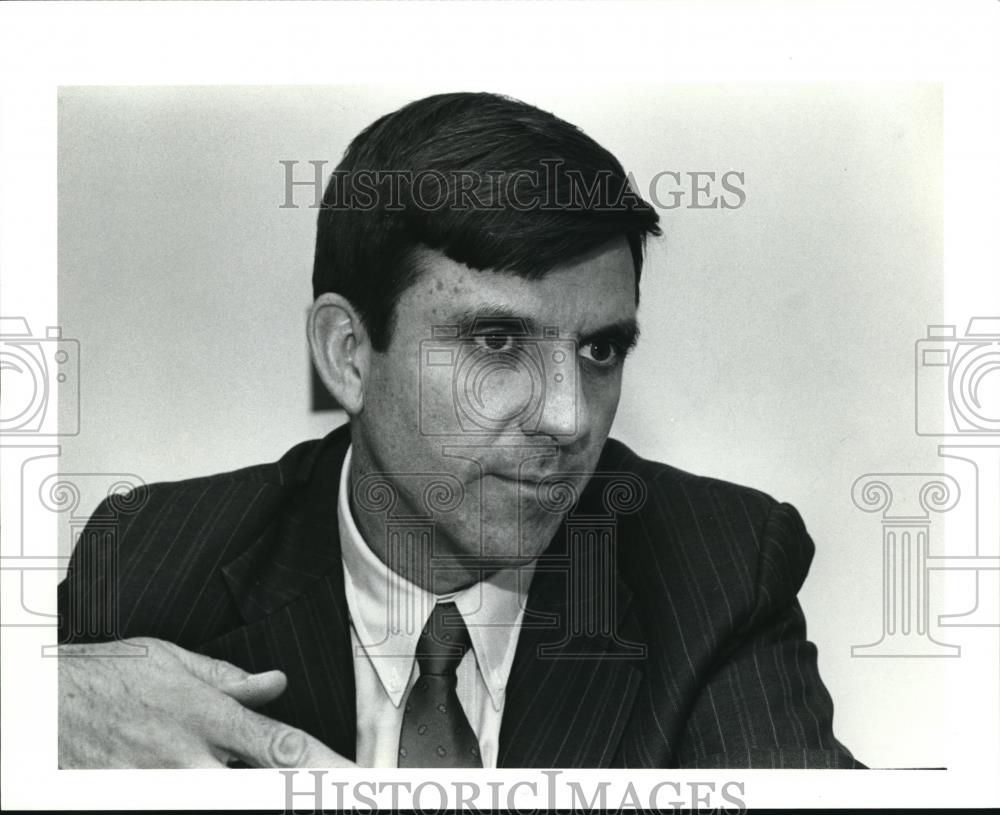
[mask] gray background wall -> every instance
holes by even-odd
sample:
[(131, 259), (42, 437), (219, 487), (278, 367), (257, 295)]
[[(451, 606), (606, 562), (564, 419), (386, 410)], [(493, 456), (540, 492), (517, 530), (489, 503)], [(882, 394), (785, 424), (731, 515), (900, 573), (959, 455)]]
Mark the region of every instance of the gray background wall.
[[(870, 471), (940, 471), (935, 446), (913, 434), (913, 342), (942, 317), (941, 95), (933, 85), (772, 85), (489, 88), (524, 98), (577, 124), (615, 153), (643, 186), (659, 171), (743, 171), (747, 202), (737, 210), (678, 209), (662, 212), (665, 237), (652, 245), (641, 296), (642, 342), (627, 368), (623, 398), (613, 434), (649, 458), (761, 488), (799, 507), (818, 546), (814, 566), (801, 597), (824, 676), (837, 704), (836, 733), (864, 762), (880, 766), (942, 766), (948, 761), (939, 740), (948, 708), (926, 704), (941, 695), (945, 668), (940, 660), (852, 660), (849, 646), (877, 640), (881, 629), (881, 542), (877, 519), (854, 508), (849, 491), (856, 477)], [(414, 98), (456, 86), (385, 87), (63, 88), (59, 101), (59, 316), (65, 335), (81, 341), (81, 433), (63, 440), (63, 471), (134, 473), (147, 481), (185, 478), (272, 459), (302, 439), (326, 434), (343, 416), (310, 413), (304, 335), (315, 217), (307, 190), (295, 193), (300, 209), (284, 209), (283, 160), (336, 163), (350, 138), (373, 119)]]

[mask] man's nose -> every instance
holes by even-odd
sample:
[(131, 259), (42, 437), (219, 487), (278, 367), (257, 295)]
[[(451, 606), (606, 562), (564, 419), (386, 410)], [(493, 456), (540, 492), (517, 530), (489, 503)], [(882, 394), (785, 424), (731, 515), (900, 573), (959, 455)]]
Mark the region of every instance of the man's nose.
[(548, 370), (543, 390), (540, 409), (536, 416), (537, 422), (534, 427), (524, 427), (528, 435), (545, 435), (553, 437), (562, 445), (576, 440), (585, 432), (587, 413), (575, 370), (563, 366), (560, 370)]

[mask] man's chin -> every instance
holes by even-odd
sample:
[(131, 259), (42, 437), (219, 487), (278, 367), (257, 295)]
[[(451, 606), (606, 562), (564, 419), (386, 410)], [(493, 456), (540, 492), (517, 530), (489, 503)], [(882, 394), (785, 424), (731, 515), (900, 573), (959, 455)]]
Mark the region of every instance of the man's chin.
[[(559, 526), (559, 522), (545, 517), (543, 524), (522, 524), (519, 530), (517, 520), (492, 523), (485, 521), (482, 529), (466, 529), (439, 537), (438, 556), (450, 554), (451, 558), (471, 567), (495, 570), (525, 565), (536, 559), (547, 549)], [(462, 543), (449, 545), (448, 540)]]
[(487, 537), (482, 550), (483, 560), (494, 558), (513, 564), (523, 565), (537, 559), (548, 547), (558, 528), (558, 524), (547, 524), (540, 528), (512, 528), (508, 534)]

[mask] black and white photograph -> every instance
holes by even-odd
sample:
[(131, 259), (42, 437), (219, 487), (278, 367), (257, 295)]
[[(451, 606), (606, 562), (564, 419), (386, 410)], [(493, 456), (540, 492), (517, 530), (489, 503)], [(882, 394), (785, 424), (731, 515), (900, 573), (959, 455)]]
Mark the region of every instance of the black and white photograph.
[[(999, 184), (997, 56), (985, 47), (997, 7), (974, 3), (948, 28), (942, 3), (924, 3), (893, 45), (876, 47), (899, 4), (787, 6), (647, 3), (611, 4), (248, 3), (44, 4), (64, 18), (12, 3), (4, 67), (48, 33), (57, 60), (31, 81), (8, 76), (0, 90), (3, 547), (3, 766), (5, 809), (610, 809), (983, 806), (1000, 801), (1000, 281), (991, 191)], [(193, 34), (196, 4), (208, 12), (199, 35), (142, 53), (144, 37)], [(703, 62), (684, 61), (717, 22), (725, 32)], [(74, 30), (106, 45), (92, 65), (82, 60)], [(810, 47), (824, 25), (834, 44)]]

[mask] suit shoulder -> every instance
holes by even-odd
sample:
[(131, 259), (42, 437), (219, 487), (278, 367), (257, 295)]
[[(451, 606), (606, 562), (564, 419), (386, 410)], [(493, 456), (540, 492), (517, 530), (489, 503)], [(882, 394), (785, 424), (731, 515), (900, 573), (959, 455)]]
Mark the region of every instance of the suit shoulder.
[(670, 465), (641, 458), (622, 443), (609, 440), (601, 466), (638, 476), (646, 490), (638, 510), (622, 519), (623, 536), (630, 544), (623, 548), (620, 560), (631, 584), (644, 587), (650, 580), (647, 574), (661, 575), (646, 595), (655, 598), (669, 592), (673, 598), (689, 596), (694, 607), (710, 598), (725, 598), (704, 613), (720, 615), (716, 621), (723, 631), (752, 618), (761, 607), (791, 603), (808, 574), (815, 548), (796, 509), (761, 490), (719, 479), (690, 473)]
[(622, 442), (608, 438), (599, 466), (604, 472), (615, 471), (637, 474), (656, 499), (670, 501), (680, 501), (691, 504), (692, 508), (708, 503), (708, 508), (735, 504), (743, 506), (750, 517), (761, 523), (779, 502), (766, 492), (752, 487), (717, 478), (689, 472), (666, 463), (643, 458)]
[[(72, 608), (71, 596), (96, 598), (85, 608), (85, 617), (76, 621), (79, 630), (113, 632), (118, 636), (156, 636), (187, 646), (214, 637), (218, 631), (239, 621), (231, 603), (223, 572), (225, 567), (261, 537), (308, 480), (324, 441), (310, 441), (295, 446), (278, 461), (185, 480), (152, 483), (104, 500), (93, 514), (77, 542), (60, 593), (61, 612)], [(115, 590), (109, 603), (101, 592), (101, 581), (114, 580)]]
[[(276, 461), (188, 479), (144, 484), (125, 493), (109, 495), (91, 514), (88, 527), (94, 530), (113, 529), (115, 547), (123, 563), (133, 558), (140, 560), (168, 547), (182, 547), (187, 553), (196, 548), (205, 553), (223, 549), (230, 555), (251, 540), (295, 490), (308, 481), (316, 460), (326, 440), (311, 440), (296, 445)], [(74, 551), (74, 559), (82, 550), (78, 545)]]

